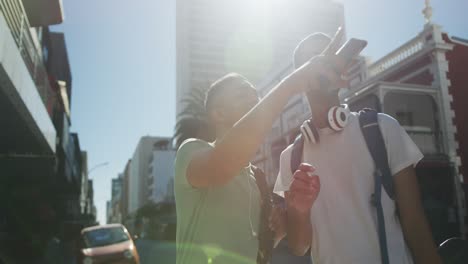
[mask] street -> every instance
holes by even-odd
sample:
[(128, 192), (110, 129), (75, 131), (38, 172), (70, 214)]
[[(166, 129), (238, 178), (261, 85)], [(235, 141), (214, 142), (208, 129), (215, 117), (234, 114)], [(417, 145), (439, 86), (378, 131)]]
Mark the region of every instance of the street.
[[(176, 251), (175, 244), (161, 241), (150, 240), (146, 239), (140, 239), (135, 242), (140, 258), (141, 264), (174, 264), (176, 257)], [(304, 264), (310, 263), (310, 257), (297, 257), (290, 254), (285, 243), (281, 243), (274, 252), (271, 264), (289, 263)]]
[(141, 264), (174, 264), (176, 257), (176, 249), (174, 243), (144, 239), (140, 239), (135, 242), (140, 258)]

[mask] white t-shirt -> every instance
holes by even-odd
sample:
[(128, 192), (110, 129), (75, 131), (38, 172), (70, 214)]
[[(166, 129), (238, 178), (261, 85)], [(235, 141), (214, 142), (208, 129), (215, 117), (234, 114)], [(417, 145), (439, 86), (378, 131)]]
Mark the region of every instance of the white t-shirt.
[[(338, 264), (342, 263), (373, 264), (381, 262), (377, 227), (376, 210), (369, 200), (374, 190), (374, 178), (373, 174), (375, 166), (366, 144), (359, 125), (359, 119), (357, 113), (352, 113), (348, 124), (343, 131), (337, 133), (328, 128), (319, 130), (320, 144), (304, 143), (303, 161), (311, 164), (316, 167), (316, 174), (320, 177), (321, 190), (311, 210), (311, 221), (313, 233), (311, 251), (314, 264)], [(417, 164), (423, 156), (415, 144), (396, 120), (386, 114), (379, 114), (378, 119), (387, 149), (389, 164), (393, 176), (406, 167)], [(413, 263), (411, 255), (405, 243), (398, 217), (395, 213), (396, 207), (394, 201), (390, 199), (386, 192), (382, 191), (382, 204), (384, 213), (390, 264), (409, 264)], [(281, 196), (288, 190), (292, 181), (292, 175), (290, 165), (292, 144), (281, 153), (280, 164), (280, 171), (273, 191)]]

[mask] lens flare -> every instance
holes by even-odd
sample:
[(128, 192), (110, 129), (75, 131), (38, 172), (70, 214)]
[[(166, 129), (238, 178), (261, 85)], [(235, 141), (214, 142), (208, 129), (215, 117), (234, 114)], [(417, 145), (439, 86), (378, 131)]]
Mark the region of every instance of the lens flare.
[[(177, 250), (185, 249), (190, 251), (197, 255), (203, 254), (206, 258), (206, 263), (208, 264), (220, 262), (222, 263), (239, 264), (255, 264), (256, 261), (232, 252), (227, 251), (215, 245), (205, 245), (187, 244), (183, 244), (179, 243), (177, 246)], [(173, 242), (171, 246), (174, 246)]]

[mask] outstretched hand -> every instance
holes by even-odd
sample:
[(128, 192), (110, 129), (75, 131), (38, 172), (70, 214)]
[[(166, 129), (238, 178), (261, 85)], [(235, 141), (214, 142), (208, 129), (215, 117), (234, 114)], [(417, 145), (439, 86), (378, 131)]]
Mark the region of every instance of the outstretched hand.
[[(290, 86), (294, 93), (298, 93), (311, 91), (330, 87), (339, 88), (346, 86), (346, 81), (341, 78), (346, 69), (346, 62), (343, 58), (336, 55), (336, 51), (340, 48), (343, 31), (339, 28), (336, 34), (325, 50), (319, 55), (312, 58), (297, 69), (286, 78), (285, 81), (289, 82)], [(326, 87), (325, 86), (324, 82), (326, 82)]]

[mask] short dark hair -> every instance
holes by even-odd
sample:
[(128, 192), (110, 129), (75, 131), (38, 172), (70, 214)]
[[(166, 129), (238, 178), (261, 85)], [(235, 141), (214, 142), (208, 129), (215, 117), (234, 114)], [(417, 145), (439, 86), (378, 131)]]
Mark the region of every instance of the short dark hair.
[(206, 94), (205, 101), (205, 108), (207, 112), (209, 112), (214, 102), (219, 95), (225, 90), (230, 87), (234, 84), (240, 84), (238, 85), (246, 84), (251, 85), (249, 81), (243, 76), (237, 73), (229, 73), (220, 78), (213, 83), (208, 90)]
[(295, 49), (294, 51), (293, 60), (293, 64), (296, 69), (300, 67), (307, 61), (313, 57), (312, 55), (310, 58), (301, 58), (301, 53), (306, 45), (312, 45), (316, 47), (317, 49), (317, 54), (315, 55), (319, 55), (327, 46), (330, 43), (331, 39), (329, 36), (323, 33), (319, 32), (318, 32), (310, 35), (309, 35), (301, 41), (299, 43)]

